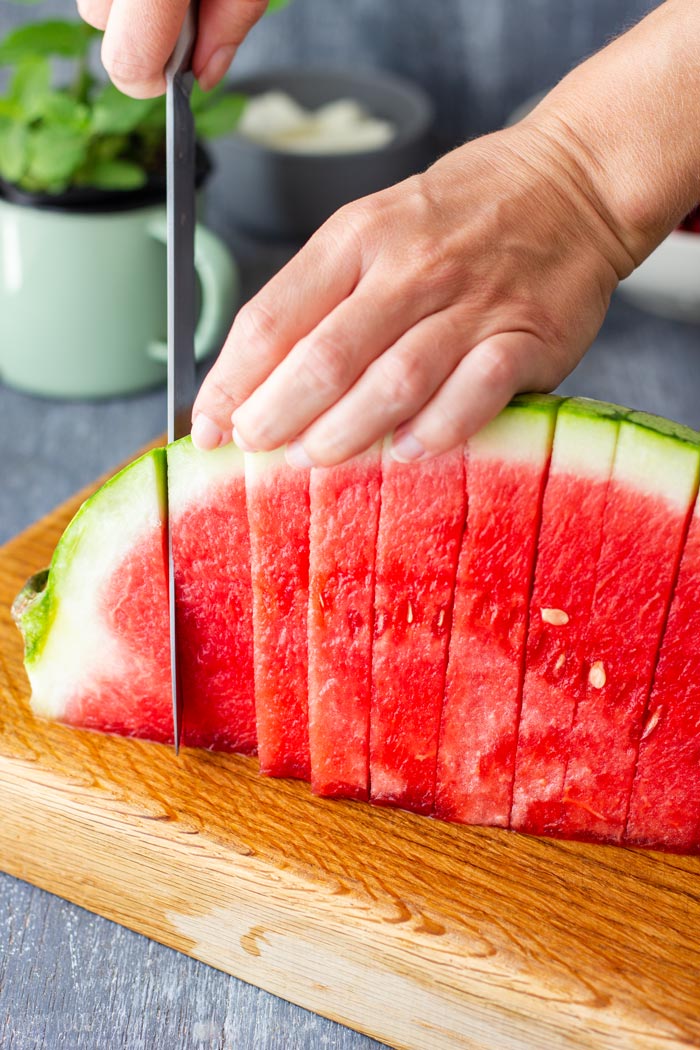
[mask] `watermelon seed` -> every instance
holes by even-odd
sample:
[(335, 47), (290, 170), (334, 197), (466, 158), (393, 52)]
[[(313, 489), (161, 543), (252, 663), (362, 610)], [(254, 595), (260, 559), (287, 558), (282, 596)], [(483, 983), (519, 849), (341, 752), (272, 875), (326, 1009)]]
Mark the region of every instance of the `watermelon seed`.
[(323, 593), (319, 592), (318, 597), (319, 604), (321, 609), (325, 609), (325, 605), (323, 597)]
[(439, 613), (437, 624), (438, 627), (442, 627), (444, 622), (445, 616), (445, 610), (441, 609)]
[(564, 653), (561, 653), (557, 659), (555, 666), (555, 670), (557, 671), (561, 669), (565, 663), (566, 657)]
[(541, 615), (542, 621), (554, 626), (561, 626), (566, 625), (569, 621), (569, 616), (565, 611), (554, 608), (541, 608)]
[(592, 665), (589, 672), (588, 680), (591, 686), (597, 689), (602, 689), (606, 683), (606, 672), (602, 661), (595, 661)]
[(413, 608), (411, 603), (409, 600), (407, 611), (407, 621), (410, 625), (414, 619)]
[(640, 739), (645, 740), (654, 730), (660, 721), (661, 715), (661, 708), (657, 708), (651, 715), (644, 726), (644, 728)]

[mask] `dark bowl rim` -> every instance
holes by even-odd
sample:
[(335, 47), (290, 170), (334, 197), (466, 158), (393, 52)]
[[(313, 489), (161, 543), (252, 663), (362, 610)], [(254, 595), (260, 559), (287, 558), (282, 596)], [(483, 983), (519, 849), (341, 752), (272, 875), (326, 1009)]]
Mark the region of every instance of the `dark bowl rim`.
[(367, 157), (375, 157), (400, 150), (422, 140), (429, 134), (435, 119), (435, 109), (429, 94), (416, 82), (387, 71), (370, 67), (361, 70), (346, 68), (278, 66), (234, 77), (227, 81), (227, 88), (233, 91), (248, 92), (250, 83), (260, 83), (263, 88), (266, 82), (272, 87), (275, 78), (294, 76), (332, 80), (369, 82), (380, 87), (386, 87), (409, 100), (414, 106), (414, 120), (399, 128), (395, 136), (384, 145), (377, 148), (337, 153), (291, 152), (262, 144), (234, 132), (228, 139), (236, 148), (245, 149), (254, 154), (277, 156), (293, 163), (323, 162), (331, 164)]

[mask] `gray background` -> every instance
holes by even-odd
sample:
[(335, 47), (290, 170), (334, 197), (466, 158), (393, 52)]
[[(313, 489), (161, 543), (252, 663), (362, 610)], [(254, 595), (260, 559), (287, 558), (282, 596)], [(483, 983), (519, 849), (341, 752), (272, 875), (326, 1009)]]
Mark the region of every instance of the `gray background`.
[[(292, 1050), (368, 1048), (377, 1044), (188, 959), (15, 880), (0, 875), (0, 1046), (3, 1050), (125, 1048), (132, 1050)], [(655, 5), (639, 0), (400, 0), (293, 0), (292, 7), (259, 26), (236, 60), (238, 73), (299, 62), (322, 66), (384, 67), (419, 80), (437, 102), (439, 133), (445, 145), (498, 126), (519, 101), (552, 83), (577, 61)], [(54, 403), (22, 395), (0, 385), (0, 543), (117, 462), (165, 428), (164, 392), (94, 404)], [(626, 403), (700, 426), (700, 330), (647, 316), (616, 299), (597, 342), (562, 390)], [(220, 168), (209, 190), (209, 224), (231, 244), (241, 267), (246, 296), (289, 255), (289, 245), (259, 245), (234, 230), (226, 206), (235, 190), (235, 173)], [(72, 5), (59, 0), (24, 9), (0, 0), (0, 31), (27, 18), (72, 11)]]

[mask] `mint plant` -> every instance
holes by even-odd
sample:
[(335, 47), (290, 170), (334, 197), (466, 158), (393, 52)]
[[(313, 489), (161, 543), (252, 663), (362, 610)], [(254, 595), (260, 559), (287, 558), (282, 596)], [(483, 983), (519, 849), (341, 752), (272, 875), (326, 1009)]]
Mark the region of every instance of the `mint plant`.
[[(113, 84), (98, 80), (90, 69), (90, 51), (101, 34), (81, 21), (51, 20), (27, 24), (10, 32), (0, 43), (0, 67), (9, 67), (11, 72), (6, 93), (0, 96), (0, 178), (28, 192), (59, 194), (73, 187), (90, 187), (107, 190), (131, 190), (145, 185), (151, 175), (163, 170), (165, 139), (165, 99), (135, 100), (121, 93)], [(223, 85), (206, 94), (195, 85), (191, 101), (199, 139), (210, 139), (234, 131), (246, 103), (244, 95), (227, 92)], [(56, 84), (54, 60), (70, 60), (74, 70), (67, 84)], [(285, 0), (271, 0), (269, 10), (285, 6)]]

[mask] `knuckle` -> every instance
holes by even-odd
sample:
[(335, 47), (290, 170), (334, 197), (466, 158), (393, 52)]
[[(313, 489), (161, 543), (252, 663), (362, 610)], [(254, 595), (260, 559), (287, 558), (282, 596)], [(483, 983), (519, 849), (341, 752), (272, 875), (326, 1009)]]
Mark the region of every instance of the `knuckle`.
[(517, 378), (518, 366), (515, 354), (504, 346), (500, 341), (488, 340), (479, 347), (477, 361), (480, 375), (486, 385), (498, 389), (515, 389), (517, 385)]
[(250, 300), (238, 313), (234, 322), (234, 328), (237, 336), (244, 342), (252, 342), (268, 346), (274, 343), (278, 334), (278, 328), (273, 315), (261, 301)]
[(353, 363), (352, 356), (340, 342), (328, 336), (309, 336), (301, 346), (303, 353), (300, 369), (300, 378), (306, 387), (325, 395), (331, 395), (346, 389), (353, 377)]
[(411, 406), (423, 400), (428, 382), (428, 373), (424, 356), (413, 351), (406, 351), (400, 354), (385, 354), (379, 362), (384, 398), (390, 405)]

